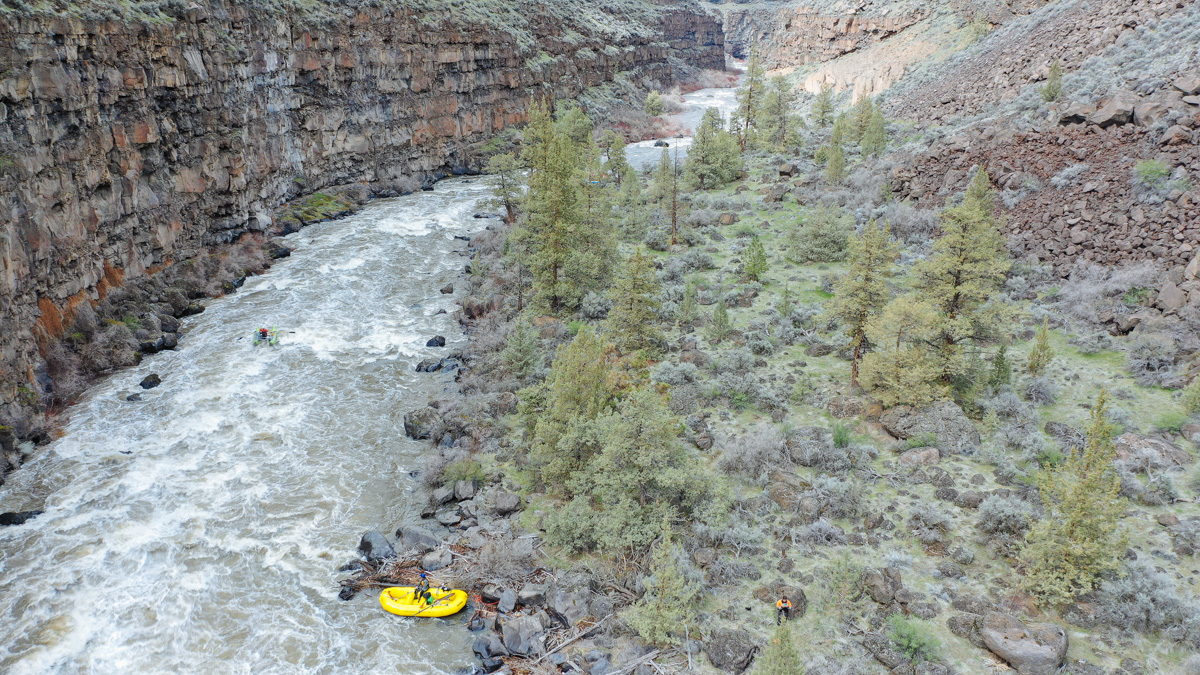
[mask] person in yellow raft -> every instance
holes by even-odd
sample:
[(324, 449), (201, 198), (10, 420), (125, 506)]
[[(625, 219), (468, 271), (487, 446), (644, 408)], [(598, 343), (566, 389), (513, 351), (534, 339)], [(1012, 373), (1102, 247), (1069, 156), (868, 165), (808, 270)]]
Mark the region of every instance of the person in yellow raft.
[(430, 585), (426, 573), (422, 572), (420, 575), (420, 580), (418, 584), (414, 589), (413, 594), (414, 599), (421, 599), (424, 603), (429, 604), (431, 600)]
[(782, 596), (780, 600), (778, 600), (776, 605), (777, 609), (777, 625), (781, 624), (783, 620), (790, 618), (790, 613), (792, 606), (787, 596)]

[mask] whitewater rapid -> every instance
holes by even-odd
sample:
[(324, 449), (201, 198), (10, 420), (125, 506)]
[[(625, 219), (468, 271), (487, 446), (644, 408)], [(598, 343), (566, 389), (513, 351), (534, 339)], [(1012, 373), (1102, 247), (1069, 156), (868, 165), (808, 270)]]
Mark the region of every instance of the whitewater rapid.
[[(467, 245), (453, 237), (477, 232), (489, 221), (472, 218), (489, 191), (483, 178), (441, 181), (434, 191), (372, 202), (351, 218), (311, 226), (284, 239), (296, 252), (228, 298), (212, 301), (205, 312), (187, 319), (179, 351), (160, 353), (96, 385), (70, 413), (61, 438), (42, 448), (0, 489), (0, 512), (42, 508), (45, 513), (20, 526), (0, 527), (0, 673), (450, 673), (473, 667), (469, 634), (459, 620), (404, 619), (382, 612), (373, 591), (346, 602), (337, 599), (338, 567), (352, 559), (361, 533), (376, 528), (387, 530), (420, 514), (412, 476), (425, 445), (404, 438), (402, 415), (453, 388), (452, 373), (417, 374), (413, 366), (424, 358), (445, 356), (464, 343), (454, 317), (455, 297), (438, 290), (455, 281), (468, 259), (454, 252)], [(276, 347), (253, 347), (248, 336), (260, 324), (286, 331)], [(161, 386), (142, 392), (137, 383), (151, 371), (162, 376)], [(447, 337), (444, 349), (424, 346), (436, 333)], [(141, 393), (142, 401), (125, 401), (130, 393)]]

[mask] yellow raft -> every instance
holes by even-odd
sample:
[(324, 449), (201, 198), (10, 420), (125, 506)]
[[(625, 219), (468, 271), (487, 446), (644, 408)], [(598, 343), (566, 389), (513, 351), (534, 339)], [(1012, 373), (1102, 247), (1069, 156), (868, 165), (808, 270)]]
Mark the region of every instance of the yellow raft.
[(388, 587), (382, 591), (379, 597), (382, 607), (389, 612), (403, 616), (432, 617), (442, 617), (454, 614), (462, 610), (468, 602), (468, 594), (462, 590), (444, 590), (432, 587), (429, 591), (431, 601), (427, 603), (414, 596), (414, 587)]

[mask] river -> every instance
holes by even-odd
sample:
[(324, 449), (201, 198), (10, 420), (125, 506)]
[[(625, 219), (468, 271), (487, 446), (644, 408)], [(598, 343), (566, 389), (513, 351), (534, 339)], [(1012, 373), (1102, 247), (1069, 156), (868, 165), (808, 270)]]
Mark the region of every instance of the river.
[(626, 146), (627, 161), (637, 170), (642, 171), (653, 169), (661, 159), (662, 148), (654, 145), (659, 139), (668, 143), (670, 155), (673, 159), (678, 148), (678, 161), (682, 165), (687, 155), (687, 150), (692, 140), (689, 134), (697, 128), (705, 110), (711, 107), (718, 108), (726, 124), (736, 108), (736, 90), (732, 88), (705, 88), (683, 95), (682, 108), (680, 112), (665, 116), (666, 123), (687, 130), (689, 135), (636, 142)]
[[(0, 511), (40, 508), (46, 512), (23, 525), (0, 528), (0, 673), (452, 673), (475, 665), (462, 619), (406, 619), (383, 612), (371, 591), (345, 603), (337, 598), (338, 567), (352, 559), (361, 533), (418, 518), (420, 508), (411, 476), (425, 446), (404, 437), (402, 414), (455, 387), (450, 373), (415, 374), (417, 361), (449, 353), (465, 339), (453, 318), (456, 296), (440, 294), (469, 260), (453, 252), (466, 246), (453, 237), (479, 231), (487, 221), (472, 218), (489, 191), (483, 178), (440, 181), (434, 191), (372, 202), (353, 217), (309, 227), (284, 239), (296, 252), (225, 300), (210, 302), (206, 312), (187, 319), (180, 350), (160, 353), (97, 384), (71, 412), (62, 437), (38, 451), (2, 488)], [(248, 336), (260, 324), (288, 331), (276, 347), (253, 347)], [(161, 375), (163, 383), (134, 402), (124, 400), (151, 371)], [(424, 342), (437, 333), (448, 337), (446, 348), (426, 348)]]

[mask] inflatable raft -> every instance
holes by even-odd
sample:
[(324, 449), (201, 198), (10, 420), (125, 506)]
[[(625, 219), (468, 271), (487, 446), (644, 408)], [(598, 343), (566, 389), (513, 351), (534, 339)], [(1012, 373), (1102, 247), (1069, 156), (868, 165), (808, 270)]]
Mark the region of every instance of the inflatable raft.
[(466, 605), (469, 598), (464, 590), (432, 588), (429, 590), (430, 602), (426, 602), (420, 598), (414, 597), (414, 587), (390, 587), (383, 590), (379, 596), (382, 607), (389, 612), (403, 616), (432, 617), (442, 617), (451, 615), (461, 611)]

